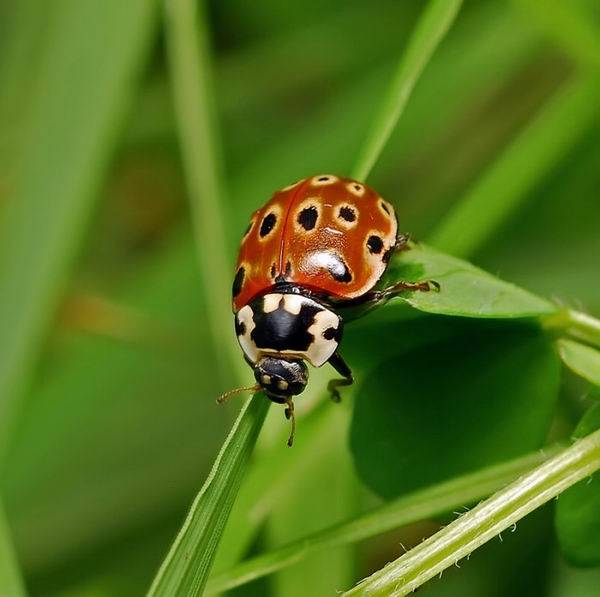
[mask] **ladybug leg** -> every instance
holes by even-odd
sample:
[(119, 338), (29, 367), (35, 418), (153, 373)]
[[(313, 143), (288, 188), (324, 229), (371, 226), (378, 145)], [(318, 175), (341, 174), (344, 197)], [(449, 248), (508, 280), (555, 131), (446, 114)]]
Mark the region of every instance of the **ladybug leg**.
[(393, 248), (394, 252), (399, 252), (403, 251), (410, 250), (410, 243), (415, 241), (411, 238), (409, 234), (405, 233), (399, 233), (396, 237), (396, 241)]
[(286, 400), (286, 408), (284, 412), (287, 420), (291, 419), (291, 433), (288, 439), (287, 444), (290, 448), (292, 446), (295, 434), (295, 429), (296, 425), (295, 423), (294, 404), (291, 398)]
[(404, 291), (420, 291), (425, 292), (434, 291), (438, 292), (440, 289), (440, 285), (438, 282), (431, 280), (427, 280), (423, 282), (415, 283), (402, 281), (398, 282), (393, 285), (378, 292), (380, 300), (388, 299)]
[(343, 379), (333, 379), (328, 382), (328, 391), (330, 392), (331, 398), (334, 402), (340, 402), (341, 398), (339, 390), (336, 388), (351, 385), (354, 381), (352, 371), (340, 354), (336, 351), (330, 358), (328, 361), (339, 374), (343, 376)]

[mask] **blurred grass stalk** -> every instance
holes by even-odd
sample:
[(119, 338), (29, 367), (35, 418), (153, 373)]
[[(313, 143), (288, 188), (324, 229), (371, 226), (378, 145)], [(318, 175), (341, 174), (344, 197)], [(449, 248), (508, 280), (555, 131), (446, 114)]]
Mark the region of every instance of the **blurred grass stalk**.
[[(12, 163), (18, 163), (18, 171), (9, 178), (8, 199), (2, 206), (0, 221), (0, 287), (2, 291), (0, 316), (0, 471), (21, 400), (30, 382), (40, 352), (85, 232), (96, 195), (116, 141), (122, 120), (131, 104), (136, 88), (136, 80), (148, 51), (154, 24), (156, 0), (133, 0), (124, 6), (117, 0), (109, 0), (101, 4), (65, 0), (55, 14), (46, 40), (47, 44), (28, 115), (30, 126), (24, 133), (23, 154)], [(14, 591), (2, 594), (18, 594), (19, 583), (13, 559), (7, 552), (0, 583), (14, 587)], [(16, 31), (13, 38), (16, 48), (24, 39), (31, 41), (30, 31), (25, 29), (22, 40)], [(8, 551), (7, 526), (0, 528), (2, 548)], [(10, 89), (12, 107), (17, 106), (14, 87)], [(21, 149), (20, 136), (13, 131), (16, 148)], [(2, 75), (12, 77), (17, 73), (9, 68)], [(8, 117), (12, 112), (9, 106), (1, 114)]]
[(343, 595), (405, 595), (411, 593), (430, 579), (467, 557), (476, 549), (505, 530), (512, 527), (525, 516), (578, 482), (600, 469), (600, 431), (596, 431), (534, 469), (457, 519), (417, 546), (349, 590)]
[(10, 534), (4, 510), (0, 504), (0, 595), (14, 597), (22, 597), (26, 594), (13, 546), (10, 541)]
[(549, 100), (536, 117), (485, 172), (466, 195), (458, 201), (431, 236), (428, 241), (438, 249), (463, 258), (473, 256), (532, 195), (531, 191), (576, 144), (600, 116), (600, 79), (596, 76), (579, 76), (569, 81)]
[(169, 64), (184, 171), (191, 203), (192, 221), (196, 239), (196, 248), (209, 314), (208, 318), (214, 349), (218, 354), (222, 379), (233, 386), (242, 378), (242, 361), (239, 357), (231, 321), (230, 302), (231, 268), (227, 230), (224, 224), (226, 217), (226, 208), (222, 178), (222, 152), (216, 115), (208, 24), (203, 3), (190, 0), (167, 0), (165, 4), (165, 17)]
[(462, 0), (431, 0), (424, 9), (403, 53), (401, 59), (386, 96), (376, 116), (367, 140), (361, 148), (351, 175), (358, 180), (366, 180), (395, 128), (404, 110), (416, 83), (435, 50), (445, 36), (458, 14)]

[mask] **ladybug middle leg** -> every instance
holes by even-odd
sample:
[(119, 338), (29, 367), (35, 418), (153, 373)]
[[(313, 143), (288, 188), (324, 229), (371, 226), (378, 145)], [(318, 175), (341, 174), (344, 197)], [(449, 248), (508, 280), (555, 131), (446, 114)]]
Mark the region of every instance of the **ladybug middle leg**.
[(351, 369), (350, 368), (340, 354), (336, 351), (329, 359), (328, 361), (339, 374), (343, 376), (343, 379), (333, 379), (329, 381), (327, 388), (330, 394), (331, 398), (334, 402), (340, 402), (341, 398), (338, 388), (341, 387), (353, 384), (354, 380)]

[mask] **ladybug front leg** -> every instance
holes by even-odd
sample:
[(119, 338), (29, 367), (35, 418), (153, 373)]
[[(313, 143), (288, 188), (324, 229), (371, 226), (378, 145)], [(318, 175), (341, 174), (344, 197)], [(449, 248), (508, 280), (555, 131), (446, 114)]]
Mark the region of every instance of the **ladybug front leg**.
[(341, 396), (337, 388), (350, 385), (354, 382), (352, 371), (340, 354), (336, 351), (330, 358), (328, 361), (339, 374), (343, 376), (343, 379), (334, 379), (329, 381), (328, 386), (328, 391), (330, 392), (331, 398), (334, 402), (340, 402)]

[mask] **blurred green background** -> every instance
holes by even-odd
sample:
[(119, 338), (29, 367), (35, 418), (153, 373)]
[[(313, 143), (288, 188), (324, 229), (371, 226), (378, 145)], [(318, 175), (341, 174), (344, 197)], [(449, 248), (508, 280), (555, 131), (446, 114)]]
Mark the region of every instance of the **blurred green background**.
[[(145, 591), (228, 430), (237, 407), (217, 408), (213, 398), (232, 385), (209, 333), (206, 300), (193, 239), (167, 55), (164, 8), (159, 0), (5, 0), (0, 6), (0, 439), (2, 495), (18, 557), (31, 595), (140, 595)], [(516, 206), (465, 255), (482, 267), (539, 294), (593, 313), (600, 313), (600, 108), (596, 73), (600, 70), (600, 5), (594, 0), (564, 4), (557, 1), (517, 0), (510, 2), (468, 1), (419, 82), (398, 127), (368, 181), (395, 205), (403, 231), (427, 240), (457, 202), (487, 180), (489, 197), (511, 191)], [(233, 270), (233, 255), (249, 215), (279, 187), (316, 172), (348, 174), (423, 2), (282, 2), (229, 0), (208, 5), (214, 59), (215, 105), (224, 165), (225, 198), (220, 210), (226, 227), (221, 250)], [(462, 570), (452, 570), (423, 589), (423, 595), (515, 595), (584, 596), (597, 594), (598, 570), (574, 570), (563, 561), (554, 542), (550, 505), (523, 522), (515, 534), (481, 549)], [(333, 458), (309, 462), (289, 483), (293, 491), (320, 492), (328, 506), (320, 515), (275, 507), (251, 549), (260, 552), (357, 510), (359, 503), (373, 503), (352, 472), (345, 429), (327, 444)], [(303, 564), (236, 591), (241, 595), (330, 594), (396, 557), (399, 542), (413, 543), (438, 528), (432, 521), (312, 558)], [(583, 385), (567, 376), (560, 392), (563, 425), (575, 423)], [(521, 159), (513, 170), (527, 182), (510, 191), (514, 179), (489, 178), (498, 163), (517, 148)], [(207, 291), (228, 294), (229, 270)], [(266, 437), (284, 425), (279, 411), (267, 422)], [(548, 134), (528, 143), (528, 132), (541, 122)], [(562, 114), (558, 125), (551, 125), (552, 109)], [(223, 345), (232, 341), (230, 328), (223, 330)]]

